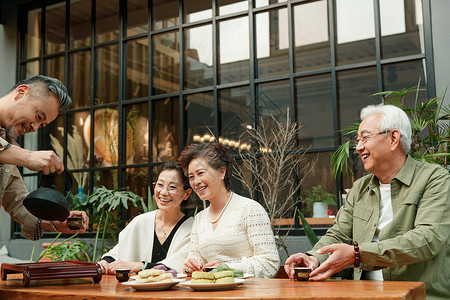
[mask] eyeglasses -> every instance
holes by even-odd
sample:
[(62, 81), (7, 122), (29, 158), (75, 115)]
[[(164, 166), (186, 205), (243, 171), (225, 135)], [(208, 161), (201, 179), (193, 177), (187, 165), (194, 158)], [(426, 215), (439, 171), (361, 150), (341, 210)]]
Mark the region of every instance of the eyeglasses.
[(360, 138), (355, 139), (354, 144), (357, 145), (358, 145), (360, 141), (363, 145), (367, 142), (367, 141), (369, 138), (374, 136), (388, 133), (393, 130), (387, 130), (380, 132), (366, 135)]
[(171, 194), (175, 194), (181, 187), (177, 186), (179, 185), (173, 184), (165, 185), (159, 182), (153, 182), (154, 191), (156, 192), (156, 191), (160, 192), (165, 189)]

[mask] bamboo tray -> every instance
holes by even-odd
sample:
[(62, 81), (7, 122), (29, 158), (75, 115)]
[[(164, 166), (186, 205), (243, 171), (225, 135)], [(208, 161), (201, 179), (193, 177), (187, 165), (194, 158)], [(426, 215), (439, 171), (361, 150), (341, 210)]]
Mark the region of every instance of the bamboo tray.
[(33, 263), (27, 263), (11, 264), (3, 263), (1, 266), (1, 280), (7, 280), (7, 274), (19, 273), (23, 273), (23, 286), (27, 287), (31, 280), (62, 279), (71, 278), (92, 277), (94, 282), (97, 283), (101, 281), (102, 275), (101, 268), (99, 264), (84, 262), (67, 260), (65, 261), (39, 262)]

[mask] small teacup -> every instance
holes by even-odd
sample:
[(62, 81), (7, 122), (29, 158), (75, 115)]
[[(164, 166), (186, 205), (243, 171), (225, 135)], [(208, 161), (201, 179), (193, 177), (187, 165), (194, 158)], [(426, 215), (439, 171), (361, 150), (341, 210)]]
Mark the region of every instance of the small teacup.
[(306, 281), (309, 279), (309, 275), (311, 271), (311, 269), (307, 267), (294, 267), (295, 276), (295, 280), (300, 281)]
[(68, 227), (72, 230), (80, 230), (83, 226), (83, 217), (71, 217), (67, 219), (67, 223)]
[(124, 282), (129, 280), (129, 277), (130, 269), (116, 269), (116, 279), (120, 282)]

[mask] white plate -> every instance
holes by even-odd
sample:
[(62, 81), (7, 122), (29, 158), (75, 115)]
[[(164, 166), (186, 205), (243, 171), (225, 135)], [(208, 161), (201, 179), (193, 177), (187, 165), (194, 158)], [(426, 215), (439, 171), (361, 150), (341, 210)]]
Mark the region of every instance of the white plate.
[(235, 278), (235, 281), (230, 283), (219, 283), (199, 284), (192, 284), (191, 281), (185, 281), (180, 283), (180, 285), (189, 287), (195, 290), (203, 291), (204, 290), (225, 290), (230, 289), (236, 286), (241, 284), (246, 281), (245, 279)]
[(172, 281), (164, 282), (155, 282), (143, 283), (139, 283), (135, 281), (130, 281), (121, 283), (122, 285), (134, 288), (134, 289), (139, 290), (151, 291), (164, 290), (168, 289), (175, 285), (184, 281), (186, 280), (184, 279), (172, 279)]
[[(178, 272), (176, 277), (173, 277), (173, 279), (178, 279), (182, 278), (187, 277), (187, 274), (179, 273)], [(136, 280), (136, 279), (138, 276), (139, 275), (134, 275), (129, 278), (135, 280)]]
[(255, 276), (253, 275), (255, 274), (245, 273), (244, 273), (242, 277), (238, 277), (236, 278), (243, 279), (247, 279)]

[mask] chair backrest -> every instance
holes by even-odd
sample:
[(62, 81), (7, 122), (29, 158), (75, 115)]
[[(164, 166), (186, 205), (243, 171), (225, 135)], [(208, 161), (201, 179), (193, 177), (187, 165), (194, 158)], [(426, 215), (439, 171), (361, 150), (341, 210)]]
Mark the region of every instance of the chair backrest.
[(289, 278), (289, 277), (285, 271), (284, 266), (285, 265), (281, 265), (275, 277), (276, 278)]

